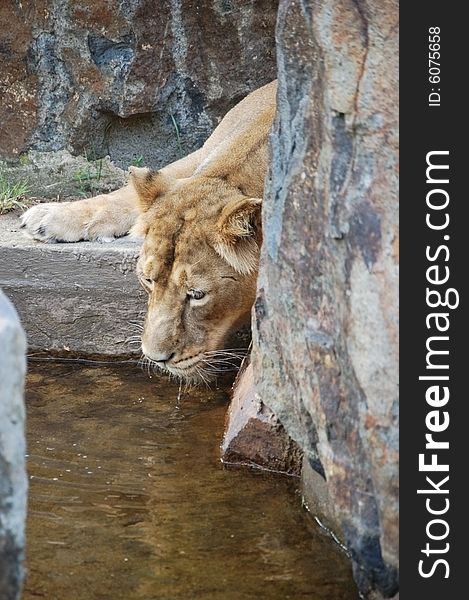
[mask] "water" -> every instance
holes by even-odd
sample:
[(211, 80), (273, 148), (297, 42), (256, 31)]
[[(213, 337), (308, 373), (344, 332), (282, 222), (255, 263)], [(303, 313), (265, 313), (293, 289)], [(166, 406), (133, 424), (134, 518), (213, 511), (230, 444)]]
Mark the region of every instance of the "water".
[(223, 468), (219, 459), (219, 445), (223, 431), (228, 385), (215, 390), (195, 389), (178, 397), (178, 386), (158, 377), (151, 380), (137, 368), (110, 367), (96, 368), (65, 364), (33, 364), (29, 370), (27, 392), (30, 493), (27, 533), (27, 578), (23, 599), (72, 600), (225, 600), (266, 599), (357, 600), (348, 559), (301, 507), (297, 479), (248, 470)]

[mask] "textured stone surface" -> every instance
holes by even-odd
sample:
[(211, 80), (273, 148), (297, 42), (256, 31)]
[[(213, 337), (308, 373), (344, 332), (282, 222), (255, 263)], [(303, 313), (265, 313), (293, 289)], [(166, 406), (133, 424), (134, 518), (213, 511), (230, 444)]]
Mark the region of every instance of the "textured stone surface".
[(14, 600), (19, 599), (23, 577), (24, 531), (26, 513), (27, 483), (25, 465), (25, 451), (24, 422), (25, 416), (23, 394), (26, 365), (25, 355), (26, 347), (25, 337), (14, 308), (0, 289), (0, 599), (5, 600)]
[(331, 499), (328, 488), (327, 481), (315, 470), (311, 466), (306, 456), (304, 455), (301, 470), (301, 492), (304, 506), (319, 522), (324, 528), (330, 532), (340, 544), (344, 545), (345, 541), (340, 521), (337, 516), (334, 503)]
[(0, 94), (0, 157), (15, 157), (31, 149), (44, 152), (66, 149), (74, 153), (109, 154), (114, 162), (125, 167), (141, 157), (145, 165), (158, 167), (200, 146), (226, 111), (249, 92), (275, 78), (274, 28), (278, 0), (163, 0), (157, 3), (150, 0), (130, 0), (119, 2), (112, 0), (40, 0), (33, 2), (5, 0), (0, 3), (0, 23), (5, 24), (0, 33)]
[(44, 244), (27, 239), (18, 229), (19, 221), (15, 215), (2, 215), (0, 219), (0, 285), (15, 304), (27, 334), (29, 351), (45, 351), (82, 356), (87, 355), (124, 356), (138, 350), (138, 345), (129, 344), (129, 337), (138, 334), (136, 323), (142, 323), (146, 307), (146, 296), (139, 286), (134, 270), (140, 246), (139, 242), (124, 238), (108, 243), (98, 243)]
[(272, 408), (293, 438), (300, 444), (314, 468), (326, 475), (328, 490), (353, 559), (355, 577), (364, 596), (391, 597), (397, 590), (398, 479), (397, 384), (397, 305), (398, 301), (397, 198), (397, 50), (398, 20), (397, 1), (353, 0), (281, 1), (277, 31), (279, 80), (278, 113), (273, 135), (271, 172), (263, 208), (264, 238), (255, 315), (253, 363), (257, 389), (262, 399)]
[(226, 418), (226, 425), (221, 450), (222, 462), (229, 464), (238, 464), (258, 467), (294, 475), (299, 475), (301, 471), (302, 453), (296, 443), (292, 441), (278, 419), (256, 394), (253, 384), (252, 364), (250, 364), (238, 376), (234, 385), (231, 402)]

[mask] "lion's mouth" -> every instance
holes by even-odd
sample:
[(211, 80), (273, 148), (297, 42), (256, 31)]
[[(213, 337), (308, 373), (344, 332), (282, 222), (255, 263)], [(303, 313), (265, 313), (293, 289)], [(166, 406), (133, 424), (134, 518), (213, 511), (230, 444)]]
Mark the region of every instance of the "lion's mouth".
[(193, 383), (198, 382), (208, 381), (207, 373), (205, 373), (203, 357), (205, 353), (201, 352), (199, 354), (175, 361), (161, 362), (154, 361), (149, 357), (147, 357), (153, 365), (162, 371), (178, 377), (183, 380)]
[(204, 353), (200, 353), (199, 355), (178, 361), (177, 362), (165, 365), (166, 370), (170, 373), (189, 383), (208, 383), (214, 379), (216, 375), (212, 371), (204, 358)]
[(189, 371), (194, 369), (197, 364), (202, 362), (204, 354), (205, 353), (201, 352), (196, 355), (187, 358), (172, 362), (167, 364), (167, 368), (172, 369), (184, 371)]
[(225, 350), (202, 351), (194, 355), (177, 360), (172, 359), (166, 362), (154, 362), (149, 356), (148, 359), (156, 367), (160, 370), (190, 383), (207, 383), (229, 372), (238, 370), (248, 350), (236, 349), (223, 349)]

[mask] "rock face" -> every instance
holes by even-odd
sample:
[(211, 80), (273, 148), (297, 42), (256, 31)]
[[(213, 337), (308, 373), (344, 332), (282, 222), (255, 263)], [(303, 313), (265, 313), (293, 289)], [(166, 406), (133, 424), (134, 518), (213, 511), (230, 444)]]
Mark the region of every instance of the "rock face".
[(26, 363), (25, 358), (26, 344), (25, 337), (14, 308), (0, 289), (0, 465), (0, 599), (5, 600), (17, 600), (20, 596), (23, 573), (22, 563), (24, 548), (24, 529), (26, 514), (26, 506), (27, 484), (25, 468), (24, 410), (23, 391)]
[(264, 241), (255, 314), (253, 364), (258, 393), (306, 453), (312, 467), (325, 475), (331, 500), (353, 559), (355, 576), (361, 592), (368, 597), (390, 597), (397, 591), (398, 473), (397, 305), (398, 301), (397, 210), (397, 67), (398, 3), (394, 0), (323, 0), (317, 1), (281, 0), (277, 27), (278, 113), (273, 133), (270, 180), (267, 185), (263, 214)]
[(30, 150), (47, 152), (65, 149), (75, 154), (109, 155), (116, 164), (126, 167), (133, 161), (158, 168), (200, 146), (227, 110), (249, 92), (275, 78), (274, 29), (278, 0), (166, 0), (156, 3), (151, 0), (130, 0), (123, 2), (104, 0), (40, 0), (32, 3), (6, 0), (0, 3), (0, 21), (5, 25), (0, 33), (1, 102), (0, 107), (0, 157), (13, 158)]

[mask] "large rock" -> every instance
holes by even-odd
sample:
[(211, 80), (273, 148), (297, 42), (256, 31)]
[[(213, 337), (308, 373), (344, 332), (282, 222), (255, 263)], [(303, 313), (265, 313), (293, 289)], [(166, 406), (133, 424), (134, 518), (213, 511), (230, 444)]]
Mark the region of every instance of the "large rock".
[(25, 466), (24, 407), (23, 392), (26, 363), (25, 359), (26, 343), (24, 334), (13, 306), (0, 289), (0, 599), (5, 600), (15, 600), (19, 598), (23, 579), (24, 530), (26, 514), (27, 484)]
[(257, 389), (263, 401), (272, 408), (293, 438), (301, 445), (314, 469), (325, 474), (330, 498), (352, 556), (356, 580), (363, 595), (391, 596), (397, 591), (398, 473), (397, 303), (398, 292), (397, 83), (398, 0), (323, 0), (317, 1), (281, 0), (277, 32), (278, 54), (278, 113), (272, 140), (272, 166), (264, 203), (264, 238), (255, 315), (253, 363)]
[(0, 5), (0, 22), (5, 24), (0, 33), (1, 102), (0, 107), (0, 156), (13, 158), (30, 150), (47, 152), (65, 149), (75, 154), (102, 155), (109, 154), (114, 162), (126, 168), (132, 160), (158, 167), (200, 146), (227, 110), (249, 92), (275, 78), (274, 27), (278, 0), (248, 0), (241, 2), (230, 0), (178, 0), (115, 2), (104, 0), (39, 0), (33, 3), (4, 0)]

